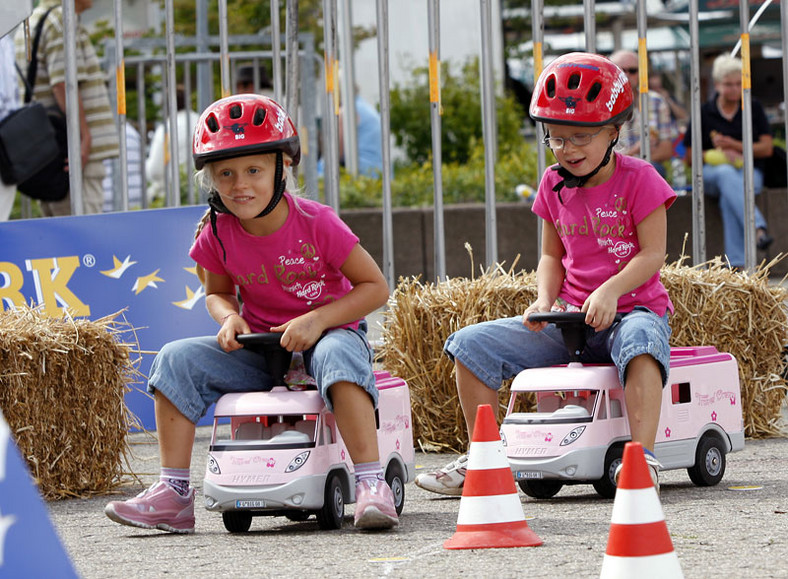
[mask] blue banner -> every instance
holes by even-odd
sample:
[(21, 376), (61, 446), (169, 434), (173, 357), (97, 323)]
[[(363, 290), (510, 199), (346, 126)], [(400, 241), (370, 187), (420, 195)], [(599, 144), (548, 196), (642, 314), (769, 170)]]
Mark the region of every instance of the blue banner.
[(14, 442), (7, 424), (0, 412), (0, 577), (18, 578), (25, 577), (78, 578), (73, 565), (61, 543), (52, 523), (42, 498), (27, 470), (27, 466)]
[[(67, 309), (72, 316), (98, 319), (125, 309), (125, 319), (135, 329), (142, 355), (139, 371), (147, 377), (153, 357), (163, 344), (182, 337), (217, 334), (218, 327), (205, 310), (204, 291), (195, 271), (195, 265), (188, 255), (196, 227), (205, 210), (205, 206), (187, 207), (94, 215), (0, 222), (0, 307), (7, 309), (32, 303), (41, 305), (44, 315), (61, 317)], [(132, 385), (133, 390), (126, 395), (126, 403), (147, 429), (155, 428), (153, 402), (145, 391), (147, 383)], [(200, 424), (208, 424), (212, 417), (206, 416)]]

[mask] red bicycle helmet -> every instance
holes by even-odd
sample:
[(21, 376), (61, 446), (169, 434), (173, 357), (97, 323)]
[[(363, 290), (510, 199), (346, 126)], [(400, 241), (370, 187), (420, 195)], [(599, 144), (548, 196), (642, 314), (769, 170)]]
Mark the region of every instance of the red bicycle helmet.
[(292, 164), (297, 165), (300, 160), (300, 142), (295, 126), (286, 111), (272, 99), (261, 95), (242, 94), (227, 97), (214, 102), (202, 113), (195, 129), (193, 144), (193, 157), (196, 169), (202, 169), (207, 162), (241, 156), (279, 152), (286, 154), (292, 159)]
[(633, 107), (633, 96), (627, 75), (616, 65), (605, 57), (595, 54), (575, 52), (560, 56), (549, 64), (540, 75), (532, 96), (529, 113), (534, 121), (555, 124), (586, 126), (600, 126), (608, 124), (621, 125), (631, 118)]

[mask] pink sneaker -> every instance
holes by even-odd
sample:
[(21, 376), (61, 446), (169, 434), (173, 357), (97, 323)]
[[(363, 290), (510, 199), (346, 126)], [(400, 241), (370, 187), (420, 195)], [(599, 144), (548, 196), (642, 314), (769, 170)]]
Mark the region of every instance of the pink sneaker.
[(174, 533), (194, 534), (194, 489), (190, 488), (188, 496), (181, 497), (177, 492), (164, 482), (158, 481), (135, 497), (125, 501), (114, 501), (107, 504), (104, 512), (113, 521), (125, 525), (150, 529), (157, 529)]
[(365, 479), (357, 483), (355, 488), (356, 494), (356, 503), (354, 523), (357, 528), (366, 529), (388, 529), (398, 524), (398, 518), (395, 506), (393, 493), (387, 483), (382, 480)]

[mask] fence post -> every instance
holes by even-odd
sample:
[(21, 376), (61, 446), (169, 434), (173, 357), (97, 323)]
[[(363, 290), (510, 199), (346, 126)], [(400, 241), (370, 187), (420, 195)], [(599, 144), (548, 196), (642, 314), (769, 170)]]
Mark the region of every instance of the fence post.
[(377, 26), (378, 30), (377, 41), (379, 76), (379, 81), (382, 152), (382, 192), (383, 202), (382, 225), (383, 242), (382, 255), (382, 268), (391, 292), (395, 287), (392, 204), (392, 176), (390, 134), (390, 114), (389, 71), (388, 0), (377, 0)]
[(446, 278), (444, 220), (443, 207), (442, 162), (441, 119), (442, 111), (440, 93), (440, 29), (439, 0), (428, 0), (429, 62), (429, 77), (431, 121), (431, 133), (433, 160), (434, 204), (433, 208), (434, 234), (434, 267), (436, 280), (440, 281)]
[(83, 170), (81, 158), (81, 146), (79, 104), (79, 99), (76, 58), (76, 17), (74, 0), (63, 0), (63, 34), (65, 65), (66, 118), (68, 139), (69, 174), (71, 215), (80, 215), (84, 214), (84, 208), (82, 195), (83, 189)]
[(494, 86), (494, 74), (492, 60), (491, 28), (492, 12), (491, 0), (481, 0), (481, 87), (482, 121), (485, 164), (485, 256), (487, 268), (494, 266), (498, 261), (495, 174), (495, 167), (497, 156), (496, 127), (496, 112)]

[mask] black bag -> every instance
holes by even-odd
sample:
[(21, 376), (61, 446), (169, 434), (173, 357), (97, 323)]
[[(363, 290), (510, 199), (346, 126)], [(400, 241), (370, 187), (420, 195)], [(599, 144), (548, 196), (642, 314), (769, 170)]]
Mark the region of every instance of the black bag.
[(788, 187), (788, 163), (786, 159), (786, 150), (778, 146), (774, 146), (772, 156), (766, 159), (764, 173), (764, 186), (771, 188), (784, 188)]
[[(13, 112), (0, 122), (0, 176), (5, 184), (10, 185), (16, 184), (21, 186), (33, 183), (50, 164), (59, 164), (60, 172), (64, 172), (63, 161), (60, 144), (57, 140), (58, 136), (50, 119), (50, 112), (38, 102), (33, 102)], [(51, 111), (61, 119), (55, 121), (65, 126), (64, 118), (55, 111)]]
[(70, 184), (69, 175), (65, 166), (68, 155), (67, 130), (65, 117), (56, 105), (45, 110), (45, 115), (48, 121), (51, 132), (51, 140), (46, 147), (54, 147), (55, 153), (54, 158), (27, 179), (17, 184), (17, 189), (29, 197), (43, 201), (51, 202), (63, 200), (68, 195)]
[[(37, 54), (44, 23), (49, 14), (55, 8), (50, 8), (37, 24), (32, 49), (32, 57), (25, 80), (26, 89), (24, 101), (25, 105), (4, 119), (0, 126), (0, 171), (3, 181), (8, 184), (16, 184), (19, 191), (31, 198), (50, 202), (63, 200), (69, 192), (69, 175), (65, 168), (68, 152), (66, 119), (57, 105), (47, 108), (40, 104), (32, 101), (38, 64)], [(23, 72), (17, 67), (20, 77)]]

